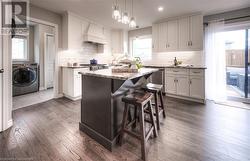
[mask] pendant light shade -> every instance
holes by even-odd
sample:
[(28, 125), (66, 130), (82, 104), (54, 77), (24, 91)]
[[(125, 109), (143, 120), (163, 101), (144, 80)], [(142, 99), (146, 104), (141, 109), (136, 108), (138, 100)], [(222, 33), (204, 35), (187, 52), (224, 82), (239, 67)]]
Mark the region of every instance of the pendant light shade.
[[(131, 5), (132, 3), (131, 11), (132, 11), (130, 14), (127, 10), (127, 0), (124, 0), (124, 9), (123, 7), (121, 11), (121, 9), (117, 2), (119, 0), (116, 0), (115, 4), (113, 6), (112, 14), (112, 18), (116, 20), (121, 23), (125, 24), (132, 28), (136, 27), (137, 23), (136, 25), (136, 19), (133, 14), (133, 8), (134, 10), (133, 1), (133, 0), (132, 1)], [(129, 16), (131, 13), (131, 17)]]
[(116, 0), (116, 4), (113, 6), (113, 10), (112, 17), (113, 19), (118, 20), (121, 16), (121, 15), (117, 1), (118, 0)]
[(119, 8), (118, 6), (114, 6), (113, 14), (113, 18), (116, 20), (117, 20), (121, 17), (120, 13)]
[(136, 27), (136, 22), (135, 18), (133, 14), (133, 10), (134, 6), (133, 4), (133, 0), (132, 1), (132, 16), (130, 20), (129, 27), (133, 28)]
[(129, 17), (127, 12), (124, 12), (123, 15), (122, 19), (122, 23), (127, 24), (129, 24)]
[(131, 17), (129, 25), (129, 27), (133, 28), (136, 27), (136, 21), (134, 17)]

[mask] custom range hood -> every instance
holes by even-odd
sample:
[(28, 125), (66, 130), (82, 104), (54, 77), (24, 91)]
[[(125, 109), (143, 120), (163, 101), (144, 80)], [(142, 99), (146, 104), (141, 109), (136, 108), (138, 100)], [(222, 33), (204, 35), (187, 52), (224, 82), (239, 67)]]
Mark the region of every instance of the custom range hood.
[(102, 27), (98, 25), (91, 23), (90, 23), (87, 29), (85, 34), (84, 35), (84, 42), (99, 44), (102, 44), (103, 45), (107, 43), (106, 40), (104, 33), (104, 27)]

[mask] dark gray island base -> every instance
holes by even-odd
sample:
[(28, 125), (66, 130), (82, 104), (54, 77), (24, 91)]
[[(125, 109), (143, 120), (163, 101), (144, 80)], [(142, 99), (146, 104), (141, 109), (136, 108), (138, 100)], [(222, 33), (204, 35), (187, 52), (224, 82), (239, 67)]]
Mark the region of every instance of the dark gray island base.
[(116, 144), (122, 120), (122, 116), (124, 108), (124, 104), (121, 100), (124, 95), (131, 92), (136, 88), (147, 82), (147, 78), (154, 72), (159, 71), (156, 69), (142, 68), (139, 73), (121, 73), (112, 74), (111, 69), (107, 69), (99, 70), (94, 72), (90, 71), (82, 73), (82, 90), (81, 113), (81, 121), (79, 125), (80, 130), (84, 132), (99, 143), (109, 150), (112, 151), (113, 146)]

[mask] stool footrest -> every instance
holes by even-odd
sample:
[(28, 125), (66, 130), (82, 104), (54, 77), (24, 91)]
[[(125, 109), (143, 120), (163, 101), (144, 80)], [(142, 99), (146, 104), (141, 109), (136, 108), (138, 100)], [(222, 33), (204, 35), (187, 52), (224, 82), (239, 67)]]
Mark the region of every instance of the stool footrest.
[(145, 140), (147, 141), (152, 133), (154, 129), (154, 128), (155, 127), (151, 126), (150, 130), (147, 132)]
[(139, 134), (138, 136), (138, 134), (127, 129), (124, 129), (125, 132), (130, 135), (140, 140), (141, 138)]

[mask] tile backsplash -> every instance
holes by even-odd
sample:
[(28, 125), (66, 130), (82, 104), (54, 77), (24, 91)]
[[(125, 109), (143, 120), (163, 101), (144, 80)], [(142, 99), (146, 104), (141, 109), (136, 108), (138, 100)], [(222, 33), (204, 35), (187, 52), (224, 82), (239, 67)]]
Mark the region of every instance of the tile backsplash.
[[(144, 64), (163, 65), (161, 64), (168, 65), (172, 65), (175, 57), (179, 60), (183, 62), (183, 64), (194, 65), (200, 66), (204, 66), (204, 55), (203, 51), (189, 51), (187, 52), (172, 52), (158, 53), (154, 53), (152, 54), (152, 58), (149, 60), (144, 60), (143, 62)], [(93, 59), (93, 58), (98, 60), (98, 63), (102, 64), (102, 63), (106, 64), (111, 63), (113, 58), (115, 57), (111, 55), (113, 54), (107, 53), (98, 54), (96, 49), (90, 46), (88, 46), (83, 49), (79, 50), (73, 50), (61, 51), (59, 55), (59, 61), (60, 65), (67, 65), (68, 62), (89, 63), (89, 60)]]
[(185, 52), (171, 52), (157, 53), (153, 53), (152, 55), (152, 59), (150, 60), (144, 60), (143, 63), (146, 64), (160, 65), (164, 64), (169, 65), (173, 65), (175, 56), (176, 57), (178, 61), (179, 60), (183, 62), (183, 64), (191, 65), (204, 66), (205, 64), (204, 56), (204, 52), (202, 51), (189, 51)]

